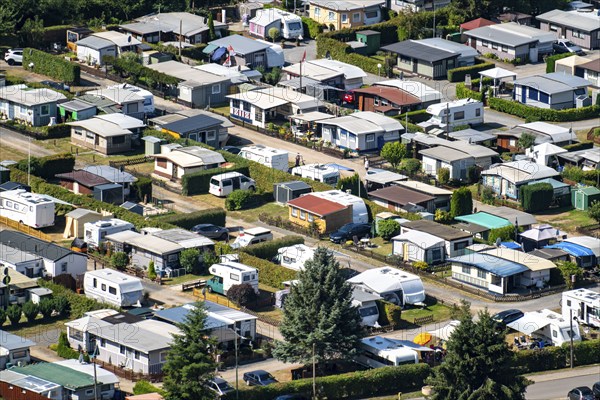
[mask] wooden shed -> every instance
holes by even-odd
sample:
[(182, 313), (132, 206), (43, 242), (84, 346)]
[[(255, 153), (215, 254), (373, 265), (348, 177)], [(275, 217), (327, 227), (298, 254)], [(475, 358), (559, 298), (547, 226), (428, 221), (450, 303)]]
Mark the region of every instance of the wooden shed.
[(65, 229), (63, 235), (64, 238), (83, 238), (84, 232), (84, 224), (88, 222), (92, 223), (100, 220), (104, 217), (99, 213), (91, 210), (80, 208), (68, 212), (65, 216), (66, 218), (66, 222)]

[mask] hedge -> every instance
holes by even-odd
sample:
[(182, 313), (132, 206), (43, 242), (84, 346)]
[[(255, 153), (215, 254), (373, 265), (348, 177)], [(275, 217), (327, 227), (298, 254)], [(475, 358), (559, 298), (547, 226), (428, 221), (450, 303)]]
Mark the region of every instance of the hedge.
[[(373, 25), (369, 25), (368, 29), (382, 33), (381, 34), (380, 40), (382, 46), (384, 45), (398, 42), (398, 20), (389, 20)], [(356, 27), (343, 29), (326, 33), (321, 36), (343, 42), (352, 41), (356, 40), (356, 32), (365, 30), (365, 26), (358, 26)]]
[(220, 226), (225, 226), (226, 222), (226, 211), (221, 208), (209, 208), (211, 209), (200, 210), (195, 212), (183, 214), (172, 214), (157, 218), (159, 221), (189, 230), (195, 225), (205, 223), (209, 223)]
[(535, 212), (547, 210), (552, 202), (554, 191), (552, 185), (548, 183), (535, 183), (537, 184), (524, 185), (520, 187), (520, 193), (519, 195), (522, 207), (527, 212)]
[(249, 177), (249, 171), (247, 166), (243, 165), (237, 165), (231, 168), (214, 168), (205, 170), (190, 174), (184, 174), (181, 179), (182, 193), (184, 196), (188, 196), (208, 193), (210, 181), (213, 176), (229, 172), (238, 172)]
[(538, 121), (566, 122), (598, 118), (600, 111), (600, 106), (595, 105), (586, 107), (561, 110), (546, 109), (528, 106), (516, 101), (493, 97), (488, 99), (488, 103), (491, 108), (497, 111), (502, 112), (526, 119), (527, 122)]
[(568, 179), (575, 182), (582, 183), (592, 186), (595, 186), (599, 180), (600, 170), (593, 170), (583, 171), (581, 168), (573, 166), (566, 166), (562, 172), (563, 178)]
[(181, 80), (154, 70), (143, 65), (137, 61), (125, 58), (116, 58), (112, 56), (105, 56), (102, 61), (108, 65), (111, 65), (115, 72), (121, 75), (129, 75), (136, 84), (143, 78), (147, 86), (162, 87), (162, 85), (176, 85)]
[(594, 147), (594, 143), (591, 141), (582, 141), (584, 142), (580, 142), (562, 146), (564, 149), (570, 152), (581, 150), (591, 149)]
[(366, 72), (377, 74), (381, 72), (377, 65), (381, 63), (380, 60), (357, 54), (352, 52), (352, 48), (348, 45), (344, 43), (326, 36), (324, 34), (317, 37), (317, 58), (325, 58), (328, 52), (332, 59), (348, 63), (356, 66), (362, 69)]
[[(336, 399), (373, 397), (381, 395), (411, 392), (418, 390), (424, 385), (424, 380), (431, 374), (431, 369), (428, 364), (421, 363), (394, 367), (386, 367), (316, 378), (316, 384), (319, 398)], [(272, 399), (283, 394), (300, 394), (310, 397), (312, 392), (312, 379), (301, 379), (293, 381), (254, 388), (250, 390), (239, 392), (239, 400), (259, 400)], [(226, 400), (236, 399), (236, 393), (232, 392), (222, 398)]]
[[(569, 365), (570, 355), (570, 344), (566, 343), (562, 346), (545, 347), (544, 349), (527, 350), (516, 352), (514, 360), (515, 367), (522, 373), (529, 373), (553, 370), (565, 368)], [(588, 340), (574, 343), (574, 365), (578, 366), (598, 363), (600, 359), (600, 338), (593, 340)]]
[(298, 244), (304, 244), (304, 238), (301, 236), (290, 235), (282, 238), (264, 242), (260, 243), (250, 246), (242, 248), (241, 250), (246, 253), (255, 257), (261, 258), (267, 260), (272, 260), (278, 253), (278, 248), (286, 247)]
[(461, 67), (447, 70), (447, 79), (451, 82), (464, 82), (466, 75), (469, 74), (472, 78), (478, 76), (479, 72), (494, 68), (496, 64), (489, 62), (485, 62), (471, 66)]
[(465, 83), (461, 82), (456, 84), (456, 97), (459, 99), (470, 98), (479, 101), (483, 101), (483, 93), (472, 90), (468, 88), (467, 87)]
[(38, 284), (42, 287), (52, 290), (53, 297), (56, 298), (62, 296), (66, 298), (69, 304), (70, 316), (73, 319), (81, 318), (86, 312), (108, 308), (117, 309), (113, 306), (106, 303), (101, 303), (94, 299), (82, 296), (63, 286), (43, 279), (38, 279)]
[(316, 21), (310, 18), (306, 17), (302, 17), (302, 21), (304, 33), (304, 39), (314, 39), (322, 33), (324, 29), (324, 25), (320, 24)]
[(55, 56), (45, 52), (31, 48), (25, 48), (23, 52), (23, 65), (25, 68), (29, 68), (29, 64), (33, 63), (33, 72), (40, 74), (49, 76), (62, 82), (78, 85), (80, 84), (80, 66), (59, 56)]
[(44, 127), (45, 134), (42, 134), (42, 139), (55, 139), (61, 138), (70, 137), (71, 133), (71, 126), (64, 124), (58, 124), (56, 125)]
[(417, 123), (423, 122), (428, 120), (432, 117), (431, 116), (425, 109), (411, 111), (398, 115), (398, 119), (401, 121), (405, 121), (407, 116), (408, 116), (408, 121), (416, 124)]
[[(31, 174), (39, 177), (43, 179), (51, 179), (57, 174), (71, 172), (75, 165), (75, 158), (72, 154), (64, 153), (39, 158), (33, 157), (31, 159)], [(16, 164), (16, 168), (24, 172), (27, 172), (29, 167), (27, 159), (23, 159)]]
[(147, 177), (139, 176), (136, 181), (131, 184), (131, 193), (133, 194), (137, 201), (148, 202), (152, 199), (152, 179)]
[(555, 64), (558, 60), (576, 55), (573, 53), (561, 53), (563, 54), (558, 54), (547, 57), (546, 62), (546, 73), (551, 73), (555, 72)]
[(186, 57), (197, 60), (203, 60), (207, 57), (206, 56), (203, 52), (203, 50), (209, 45), (207, 43), (203, 43), (195, 45), (192, 47), (187, 47), (182, 49), (180, 54), (184, 57)]
[(379, 318), (378, 323), (382, 326), (386, 326), (390, 325), (396, 328), (400, 327), (402, 324), (402, 307), (389, 302), (381, 300), (377, 300), (376, 302), (379, 312)]
[(297, 271), (278, 265), (270, 261), (253, 256), (247, 253), (241, 252), (240, 254), (240, 262), (255, 268), (259, 271), (259, 283), (277, 289), (283, 289), (283, 282), (297, 279)]

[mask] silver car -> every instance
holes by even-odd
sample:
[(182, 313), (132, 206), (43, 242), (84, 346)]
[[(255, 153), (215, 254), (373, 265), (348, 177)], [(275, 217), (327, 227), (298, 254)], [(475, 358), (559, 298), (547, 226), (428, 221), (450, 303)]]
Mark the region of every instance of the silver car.
[(564, 39), (559, 39), (553, 44), (553, 48), (556, 53), (573, 53), (579, 55), (586, 55), (582, 48), (568, 40)]
[(235, 389), (228, 384), (228, 382), (221, 378), (217, 377), (216, 377), (212, 379), (211, 379), (208, 384), (209, 389), (210, 389), (216, 393), (217, 393), (218, 397), (221, 397), (228, 393), (229, 393), (235, 390)]
[(223, 240), (227, 240), (229, 236), (229, 232), (227, 228), (211, 224), (199, 224), (192, 227), (191, 231), (197, 233), (210, 239)]
[(23, 49), (18, 48), (16, 49), (9, 49), (6, 53), (4, 58), (5, 60), (9, 65), (22, 64), (23, 58)]

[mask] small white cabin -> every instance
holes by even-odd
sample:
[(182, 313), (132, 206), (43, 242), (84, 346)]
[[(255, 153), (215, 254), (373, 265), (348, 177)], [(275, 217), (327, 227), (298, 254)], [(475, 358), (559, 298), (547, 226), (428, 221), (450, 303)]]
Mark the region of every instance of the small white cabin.
[(243, 158), (260, 163), (261, 164), (268, 167), (287, 172), (289, 169), (288, 152), (286, 151), (259, 145), (253, 145), (249, 146), (243, 147), (238, 155)]
[(108, 220), (102, 220), (91, 223), (84, 223), (84, 239), (88, 246), (89, 247), (97, 247), (104, 241), (106, 236), (112, 234), (128, 230), (134, 230), (135, 228), (133, 224), (120, 219), (113, 218)]
[(424, 302), (426, 297), (424, 287), (420, 277), (397, 268), (387, 266), (384, 267), (367, 270), (347, 280), (356, 288), (379, 296), (385, 300), (400, 305), (420, 305)]
[(438, 128), (444, 130), (449, 129), (449, 133), (453, 131), (455, 127), (467, 125), (472, 126), (482, 124), (484, 120), (484, 104), (481, 102), (468, 98), (443, 103), (433, 104), (427, 107), (426, 112), (431, 115), (430, 119), (424, 122), (417, 124), (427, 131), (434, 128)]
[(352, 206), (353, 223), (369, 223), (369, 216), (366, 204), (363, 199), (355, 195), (338, 190), (331, 190), (327, 191), (313, 192), (312, 195), (346, 206)]
[(568, 291), (562, 293), (562, 312), (563, 318), (568, 319), (572, 317), (580, 323), (594, 327), (600, 328), (600, 293), (584, 288)]
[(338, 169), (326, 164), (309, 164), (292, 168), (291, 173), (294, 175), (335, 186), (340, 178), (340, 174)]
[(100, 302), (111, 304), (120, 307), (131, 307), (139, 304), (143, 296), (143, 287), (140, 279), (118, 271), (109, 268), (85, 272), (84, 278), (84, 290), (87, 297), (92, 298)]
[(547, 309), (530, 312), (526, 312), (524, 316), (508, 324), (508, 327), (531, 337), (541, 339), (556, 346), (561, 346), (562, 344), (570, 342), (572, 334), (573, 341), (581, 341), (579, 326), (576, 322), (571, 323), (568, 318), (566, 319), (560, 314)]
[(23, 189), (17, 189), (0, 192), (0, 216), (5, 217), (12, 220), (34, 228), (42, 228), (54, 225), (55, 213), (55, 202), (49, 198), (42, 195), (28, 192)]
[(250, 284), (258, 295), (259, 290), (258, 287), (258, 271), (257, 269), (238, 262), (221, 262), (223, 263), (214, 264), (209, 268), (209, 272), (214, 276), (207, 282), (207, 287), (209, 291), (227, 295), (227, 291), (234, 285), (246, 284)]
[(273, 236), (272, 232), (268, 229), (260, 227), (256, 227), (240, 231), (235, 241), (231, 245), (232, 248), (237, 249), (242, 247), (246, 247), (250, 245), (260, 243), (266, 241), (272, 240)]
[(304, 269), (304, 265), (306, 261), (313, 258), (314, 254), (314, 249), (303, 244), (298, 244), (293, 246), (278, 248), (277, 262), (284, 267), (296, 270), (298, 271)]
[(401, 340), (378, 336), (362, 338), (358, 347), (358, 354), (355, 358), (356, 363), (372, 368), (376, 368), (390, 366), (398, 366), (408, 364), (415, 364), (422, 360), (423, 352), (433, 352), (430, 348), (421, 346), (409, 341)]

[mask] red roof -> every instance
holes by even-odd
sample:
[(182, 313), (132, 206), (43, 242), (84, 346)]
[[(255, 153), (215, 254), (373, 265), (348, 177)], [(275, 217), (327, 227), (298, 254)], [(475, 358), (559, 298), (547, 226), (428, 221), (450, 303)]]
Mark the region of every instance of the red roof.
[(335, 212), (343, 210), (347, 208), (347, 206), (325, 199), (309, 194), (305, 195), (287, 202), (287, 204), (319, 216), (325, 216)]
[(460, 28), (464, 31), (472, 30), (478, 28), (491, 25), (495, 25), (496, 23), (487, 19), (483, 18), (478, 18), (471, 21), (466, 22), (460, 25)]
[(90, 188), (103, 184), (112, 183), (104, 178), (100, 176), (84, 170), (75, 170), (68, 173), (56, 174), (55, 177), (61, 180), (66, 181), (73, 181)]
[(379, 97), (383, 98), (391, 102), (400, 106), (421, 104), (421, 100), (416, 97), (411, 95), (404, 91), (397, 88), (388, 87), (382, 86), (372, 86), (367, 88), (355, 89), (354, 93), (375, 95)]

